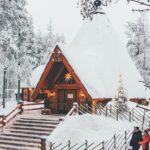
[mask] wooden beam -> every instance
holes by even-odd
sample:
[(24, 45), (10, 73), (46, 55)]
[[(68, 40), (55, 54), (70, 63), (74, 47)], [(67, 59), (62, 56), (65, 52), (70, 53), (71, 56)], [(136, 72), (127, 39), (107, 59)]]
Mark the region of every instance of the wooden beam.
[(53, 80), (54, 81), (50, 84), (49, 88), (53, 87), (53, 86), (60, 76), (65, 68), (65, 67), (66, 66), (62, 65), (58, 72), (57, 73), (57, 74)]
[(36, 87), (33, 93), (32, 98), (35, 100), (38, 94), (40, 89), (42, 86), (43, 82), (46, 78), (49, 72), (49, 71), (51, 68), (54, 62), (55, 61), (53, 61), (57, 54), (59, 50), (58, 46), (56, 46), (52, 55), (50, 59), (49, 58), (49, 63), (47, 64), (45, 69)]

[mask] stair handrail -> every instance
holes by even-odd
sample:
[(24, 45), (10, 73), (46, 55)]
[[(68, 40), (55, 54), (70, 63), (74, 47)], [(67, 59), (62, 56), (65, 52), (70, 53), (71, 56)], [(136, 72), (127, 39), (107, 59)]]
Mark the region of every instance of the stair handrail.
[[(31, 104), (24, 104), (23, 101), (19, 101), (21, 102), (18, 102), (17, 106), (10, 112), (6, 115), (1, 115), (0, 118), (0, 124), (2, 124), (2, 126), (0, 126), (0, 128), (3, 128), (6, 124), (7, 123), (15, 117), (16, 115), (21, 114), (24, 110), (23, 106), (40, 105), (39, 104), (39, 103)], [(42, 103), (40, 103), (40, 104), (44, 104)]]
[[(86, 113), (92, 114), (92, 108), (91, 108), (87, 105), (83, 106), (85, 105), (80, 104), (80, 106), (78, 106)], [(83, 110), (83, 109), (84, 109), (85, 110)], [(89, 111), (89, 109), (90, 109), (90, 110)]]
[(67, 113), (66, 117), (78, 114), (79, 112), (79, 107), (77, 102), (75, 102), (74, 101), (73, 106), (69, 112)]

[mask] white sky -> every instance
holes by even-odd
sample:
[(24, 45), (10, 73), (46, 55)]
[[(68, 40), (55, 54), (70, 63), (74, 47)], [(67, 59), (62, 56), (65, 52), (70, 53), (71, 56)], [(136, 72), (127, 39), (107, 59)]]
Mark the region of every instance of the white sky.
[[(32, 15), (35, 29), (36, 30), (40, 29), (44, 34), (46, 31), (47, 26), (51, 19), (55, 32), (60, 33), (64, 33), (64, 34), (66, 38), (67, 42), (70, 42), (74, 37), (77, 33), (83, 22), (82, 17), (80, 14), (80, 10), (77, 6), (77, 0), (27, 0), (28, 4), (27, 9), (28, 9), (30, 14)], [(112, 4), (112, 5), (104, 9), (112, 23), (118, 33), (124, 42), (125, 41), (126, 41), (125, 31), (125, 27), (126, 21), (135, 21), (136, 19), (137, 13), (132, 13), (131, 10), (131, 5), (129, 6), (126, 1), (127, 0), (120, 0), (120, 2), (116, 4)]]

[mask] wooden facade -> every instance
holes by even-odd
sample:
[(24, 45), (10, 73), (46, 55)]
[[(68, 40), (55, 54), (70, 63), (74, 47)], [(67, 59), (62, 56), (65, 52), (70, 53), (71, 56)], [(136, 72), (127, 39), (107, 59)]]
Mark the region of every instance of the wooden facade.
[[(53, 113), (65, 113), (69, 111), (72, 107), (74, 102), (79, 102), (77, 103), (82, 104), (87, 102), (90, 104), (92, 99), (91, 97), (82, 83), (79, 78), (76, 74), (73, 69), (70, 65), (65, 57), (62, 53), (58, 46), (57, 45), (44, 71), (32, 95), (32, 99), (35, 101), (40, 99), (44, 99), (45, 97), (49, 100), (50, 104), (50, 107)], [(28, 90), (26, 91), (23, 92), (28, 92)]]
[(22, 89), (22, 93), (21, 91), (22, 95), (21, 93), (22, 97), (22, 100), (25, 101), (33, 101), (32, 97), (33, 91), (34, 93), (34, 88), (31, 88), (25, 87), (23, 88)]

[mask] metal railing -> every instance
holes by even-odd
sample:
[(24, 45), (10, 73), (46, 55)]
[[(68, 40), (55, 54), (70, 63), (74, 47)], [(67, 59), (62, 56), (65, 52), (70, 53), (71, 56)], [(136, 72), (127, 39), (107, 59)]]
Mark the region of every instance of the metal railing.
[(98, 149), (101, 150), (105, 150), (105, 143), (104, 141), (99, 143), (89, 142), (87, 139), (85, 142), (78, 144), (71, 143), (70, 139), (66, 144), (61, 143), (57, 144), (52, 142), (50, 142), (49, 146), (49, 150), (94, 150)]
[[(49, 145), (49, 150), (113, 150), (111, 149), (118, 150), (128, 150), (129, 143), (132, 135), (132, 131), (125, 131), (124, 133), (116, 134), (109, 140), (105, 141), (102, 141), (98, 143), (91, 142), (86, 140), (84, 143), (77, 144), (73, 143), (72, 144), (70, 140), (65, 144), (63, 143), (56, 143), (50, 142)], [(104, 115), (104, 116), (113, 118), (117, 120), (126, 120), (130, 122), (134, 122), (133, 121), (139, 124), (140, 124), (140, 128), (143, 128), (145, 124), (146, 125), (149, 125), (150, 128), (150, 113), (148, 114), (147, 114), (140, 110), (136, 108), (128, 109), (128, 110), (123, 112), (117, 109), (117, 107), (111, 105), (105, 106), (101, 105), (97, 105), (96, 108), (96, 114), (99, 115)], [(89, 113), (87, 114), (92, 114), (93, 110), (92, 107), (91, 107), (86, 104), (84, 105), (76, 105), (76, 107), (74, 106), (68, 114), (69, 116), (75, 114), (72, 112), (75, 112), (79, 114), (84, 114)]]

